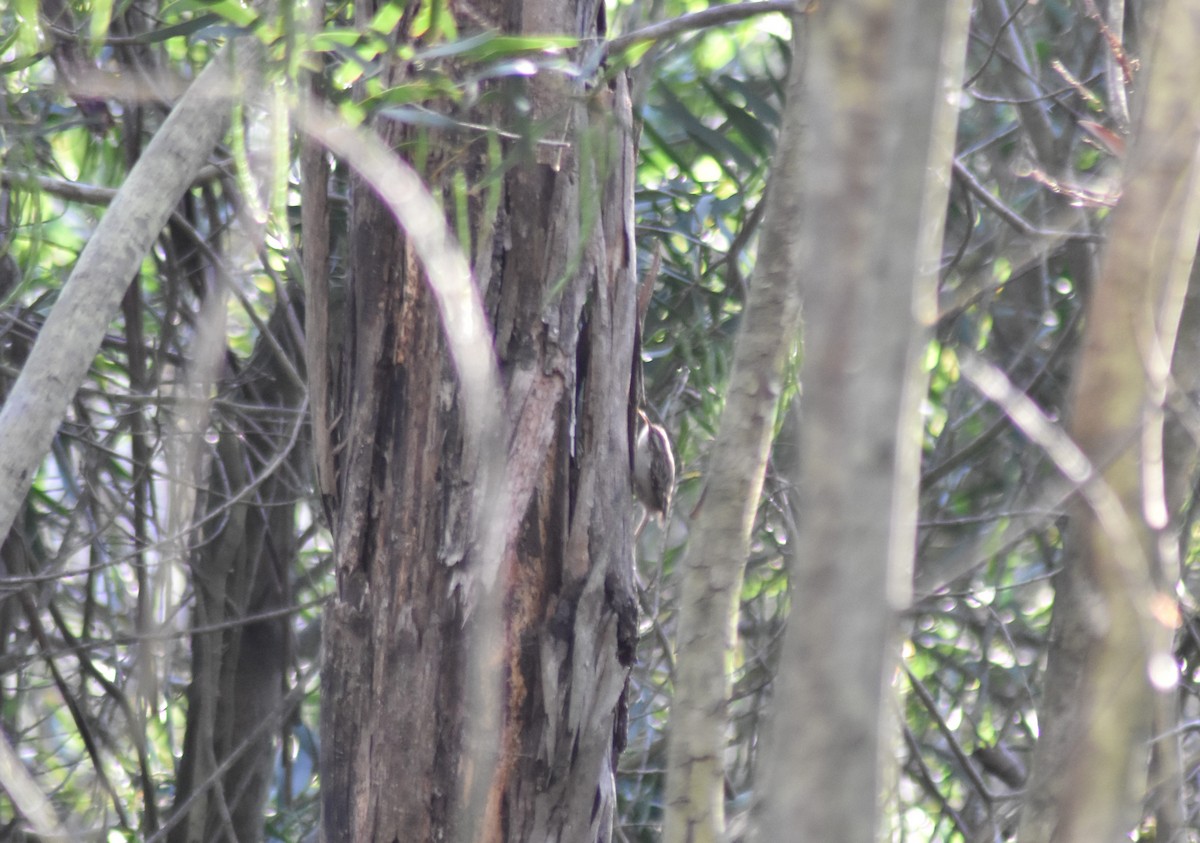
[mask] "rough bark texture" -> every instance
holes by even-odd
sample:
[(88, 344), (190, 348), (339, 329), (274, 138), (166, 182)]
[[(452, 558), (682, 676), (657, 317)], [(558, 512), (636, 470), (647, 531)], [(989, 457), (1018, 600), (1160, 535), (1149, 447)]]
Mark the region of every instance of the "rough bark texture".
[[(529, 80), (533, 118), (553, 145), (536, 145), (503, 179), (497, 213), (485, 220), (483, 202), (471, 206), (476, 276), (485, 293), (504, 385), (507, 543), (498, 580), (501, 632), (479, 643), (492, 673), (503, 677), (499, 710), (468, 710), (467, 702), (488, 699), (465, 685), (481, 613), (467, 583), (479, 561), (470, 455), (464, 454), (461, 398), (435, 301), (409, 242), (363, 180), (353, 183), (344, 346), (326, 390), (334, 404), (328, 452), (335, 455), (334, 520), (338, 587), (324, 620), (322, 797), (324, 837), (329, 841), (482, 840), (608, 840), (615, 798), (613, 772), (624, 731), (623, 689), (636, 637), (629, 468), (629, 390), (635, 326), (635, 289), (629, 99), (622, 76), (592, 92), (550, 76)], [(601, 12), (594, 2), (476, 4), (474, 11), (505, 31), (596, 36)], [(482, 143), (439, 135), (439, 149), (462, 145), (463, 156), (438, 158), (475, 181), (489, 167)], [(494, 755), (477, 760), (467, 746), (468, 721), (495, 723)], [(395, 148), (412, 138), (402, 126), (380, 124), (376, 129)], [(337, 342), (311, 337), (333, 351)]]
[(967, 28), (966, 6), (956, 0), (859, 0), (821, 5), (808, 19), (804, 97), (799, 105), (812, 141), (804, 158), (805, 192), (800, 228), (804, 246), (800, 267), (805, 310), (804, 417), (800, 434), (802, 470), (796, 474), (804, 518), (794, 547), (791, 611), (780, 664), (774, 726), (763, 773), (763, 840), (831, 840), (865, 843), (876, 839), (882, 753), (887, 751), (885, 687), (896, 613), (908, 601), (915, 539), (915, 505), (921, 424), (918, 399), (925, 393), (918, 360), (933, 319), (940, 239), (953, 147), (955, 116), (953, 93), (960, 86)]
[(1170, 528), (1163, 467), (1163, 403), (1168, 391), (1167, 378), (1200, 227), (1200, 176), (1195, 155), (1200, 138), (1200, 105), (1190, 93), (1200, 87), (1200, 64), (1193, 47), (1200, 34), (1200, 10), (1184, 2), (1169, 2), (1159, 10), (1161, 25), (1144, 90), (1146, 98), (1130, 155), (1122, 198), (1114, 214), (1107, 252), (1089, 309), (1070, 409), (1070, 433), (1092, 465), (1091, 478), (1071, 515), (1067, 563), (1058, 578), (1039, 739), (1020, 831), (1022, 843), (1112, 840), (1128, 833), (1138, 815), (1157, 699), (1149, 675), (1157, 658), (1159, 674), (1173, 663), (1170, 652), (1175, 570), (1168, 570), (1159, 554), (1159, 540)]

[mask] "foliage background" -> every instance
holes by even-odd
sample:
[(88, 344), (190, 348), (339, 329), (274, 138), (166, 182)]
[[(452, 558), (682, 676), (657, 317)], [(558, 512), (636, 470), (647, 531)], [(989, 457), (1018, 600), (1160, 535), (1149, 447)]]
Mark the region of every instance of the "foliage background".
[[(0, 9), (0, 150), (0, 389), (8, 388), (100, 212), (179, 91), (232, 31), (251, 29), (271, 48), (272, 82), (262, 100), (235, 116), (235, 132), (147, 258), (0, 554), (0, 728), (67, 826), (107, 840), (153, 838), (166, 827), (182, 745), (194, 592), (190, 559), (210, 526), (234, 511), (204, 495), (220, 435), (264, 434), (258, 460), (285, 473), (265, 508), (294, 504), (297, 553), (289, 566), (286, 702), (265, 833), (270, 839), (297, 840), (316, 827), (316, 672), (321, 598), (328, 593), (329, 548), (304, 462), (281, 459), (305, 448), (300, 416), (276, 428), (239, 388), (256, 379), (266, 323), (296, 292), (299, 207), (287, 94), (311, 85), (353, 123), (378, 114), (425, 130), (406, 154), (417, 161), (448, 134), (537, 133), (522, 113), (522, 80), (532, 74), (591, 73), (601, 56), (594, 47), (565, 53), (549, 40), (490, 39), (440, 4), (393, 3), (366, 24), (341, 3), (319, 5), (320, 23), (306, 23), (309, 8), (285, 2), (263, 16), (235, 2), (98, 2), (11, 4)], [(1135, 92), (1143, 6), (1129, 2), (1119, 39), (1089, 3), (979, 1), (973, 17), (941, 271), (941, 317), (929, 345), (916, 601), (907, 617), (894, 687), (900, 732), (886, 818), (893, 839), (957, 841), (1010, 836), (1033, 741), (1053, 591), (1050, 578), (1062, 561), (1062, 517), (1046, 457), (959, 376), (959, 356), (973, 352), (999, 367), (1052, 418), (1062, 413), (1082, 314), (1120, 173), (1126, 85)], [(755, 237), (790, 55), (784, 18), (767, 15), (681, 35), (607, 60), (612, 70), (629, 61), (641, 117), (637, 209), (641, 266), (662, 260), (643, 334), (649, 407), (674, 435), (680, 480), (673, 516), (638, 541), (643, 615), (627, 751), (621, 762), (619, 840), (658, 840), (672, 680), (676, 577), (722, 404), (730, 349), (754, 266)], [(744, 827), (752, 798), (758, 741), (786, 611), (788, 539), (804, 526), (787, 483), (771, 468), (764, 491), (743, 590), (727, 759), (727, 797), (734, 834)], [(1142, 838), (1152, 839), (1156, 801), (1182, 798), (1192, 827), (1200, 826), (1196, 753), (1189, 725), (1197, 710), (1197, 634), (1189, 620), (1179, 631), (1181, 733), (1189, 750), (1182, 781), (1160, 782), (1147, 796)], [(660, 0), (610, 7), (617, 33), (700, 10), (706, 3)], [(1191, 618), (1196, 561), (1191, 508), (1181, 514), (1182, 615)], [(480, 98), (492, 99), (513, 116), (511, 126), (462, 126), (459, 113)], [(396, 48), (386, 38), (402, 15), (418, 15), (419, 42)], [(377, 83), (382, 61), (409, 62), (408, 82), (388, 89)], [(793, 382), (778, 425), (803, 424), (803, 403)], [(443, 198), (452, 223), (472, 197), (465, 187)], [(1190, 395), (1173, 402), (1185, 427), (1198, 430)], [(0, 795), (0, 820), (19, 828), (12, 806)], [(493, 142), (490, 167), (507, 166)]]

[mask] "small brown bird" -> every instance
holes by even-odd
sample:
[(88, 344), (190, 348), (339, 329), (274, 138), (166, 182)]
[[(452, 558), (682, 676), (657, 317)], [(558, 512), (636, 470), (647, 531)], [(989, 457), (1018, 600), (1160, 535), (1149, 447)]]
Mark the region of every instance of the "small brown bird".
[(661, 525), (669, 512), (675, 483), (675, 466), (670, 439), (663, 427), (651, 421), (643, 410), (638, 409), (640, 425), (635, 446), (633, 480), (634, 490), (639, 500), (645, 508), (646, 514), (638, 528), (639, 533), (647, 518), (654, 515)]

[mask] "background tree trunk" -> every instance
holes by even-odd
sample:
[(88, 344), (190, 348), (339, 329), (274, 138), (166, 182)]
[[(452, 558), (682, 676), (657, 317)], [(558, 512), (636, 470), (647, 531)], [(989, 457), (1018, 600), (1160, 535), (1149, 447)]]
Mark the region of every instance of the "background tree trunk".
[(941, 0), (916, 3), (867, 0), (823, 6), (810, 16), (805, 33), (806, 71), (803, 100), (790, 104), (803, 114), (812, 139), (804, 160), (806, 189), (800, 228), (805, 247), (800, 265), (805, 313), (804, 408), (796, 485), (801, 490), (803, 519), (793, 547), (790, 615), (780, 664), (774, 726), (763, 773), (764, 840), (876, 840), (887, 707), (883, 704), (896, 614), (910, 599), (921, 425), (918, 403), (925, 390), (919, 363), (935, 313), (939, 245), (954, 141), (955, 102), (946, 96), (961, 80), (967, 27), (966, 6)]
[[(737, 616), (743, 574), (770, 451), (788, 355), (794, 350), (799, 324), (799, 240), (793, 235), (805, 188), (804, 151), (801, 141), (803, 56), (795, 51), (784, 103), (788, 106), (772, 169), (759, 258), (742, 325), (735, 346), (729, 388), (705, 491), (695, 513), (682, 575), (680, 616), (676, 645), (676, 676), (668, 757), (668, 779), (664, 839), (670, 843), (717, 841), (725, 838), (725, 750), (728, 739), (730, 678), (726, 667), (736, 642)], [(793, 37), (794, 46), (804, 39)]]
[[(629, 477), (630, 391), (635, 329), (631, 108), (623, 75), (588, 95), (582, 85), (542, 73), (527, 84), (533, 122), (522, 127), (546, 142), (533, 144), (504, 176), (493, 208), (475, 194), (469, 206), (476, 278), (485, 294), (504, 384), (508, 525), (499, 580), (503, 635), (486, 641), (486, 662), (503, 677), (501, 711), (468, 711), (465, 682), (479, 614), (465, 581), (478, 563), (471, 460), (464, 452), (460, 396), (438, 312), (413, 249), (366, 181), (355, 177), (352, 187), (344, 350), (331, 381), (313, 392), (333, 396), (331, 453), (337, 454), (334, 511), (337, 591), (325, 615), (322, 787), (324, 833), (328, 841), (473, 840), (609, 840), (615, 797), (613, 772), (625, 729), (623, 688), (637, 638)], [(509, 33), (563, 33), (591, 38), (603, 33), (602, 6), (587, 0), (576, 3), (515, 2), (477, 5), (474, 10)], [(485, 142), (444, 135), (424, 167), (436, 193), (447, 189), (455, 169), (477, 186), (490, 168)], [(499, 739), (495, 757), (469, 762), (466, 729), (471, 718), (495, 720)], [(375, 127), (393, 148), (414, 141), (414, 131), (394, 123)], [(486, 816), (465, 818), (467, 793), (486, 792)], [(490, 118), (511, 125), (515, 115), (500, 107)], [(333, 349), (330, 338), (309, 338)]]
[(1020, 833), (1023, 842), (1112, 840), (1127, 833), (1137, 822), (1158, 694), (1174, 688), (1174, 661), (1170, 649), (1174, 624), (1172, 594), (1180, 572), (1172, 554), (1159, 555), (1170, 534), (1163, 460), (1163, 405), (1170, 388), (1168, 376), (1200, 227), (1200, 175), (1195, 154), (1200, 137), (1200, 106), (1189, 93), (1200, 86), (1200, 65), (1191, 46), (1200, 36), (1200, 21), (1190, 4), (1174, 2), (1163, 5), (1142, 108), (1101, 272), (1089, 307), (1070, 408), (1069, 431), (1090, 464), (1078, 499), (1071, 509), (1064, 567), (1056, 579), (1054, 615), (1038, 741)]
[(307, 494), (309, 455), (299, 444), (304, 420), (304, 385), (298, 378), (302, 314), (291, 312), (290, 301), (281, 300), (268, 324), (269, 337), (261, 338), (243, 371), (226, 371), (218, 389), (225, 411), (238, 417), (213, 420), (219, 435), (207, 481), (197, 485), (206, 490), (196, 511), (200, 527), (190, 561), (196, 601), (192, 613), (192, 678), (188, 693), (187, 726), (178, 775), (170, 843), (195, 843), (226, 838), (248, 843), (262, 839), (264, 814), (276, 761), (275, 744), (284, 722), (283, 697), (288, 654), (288, 618), (272, 614), (290, 604), (289, 578), (297, 552), (296, 504)]

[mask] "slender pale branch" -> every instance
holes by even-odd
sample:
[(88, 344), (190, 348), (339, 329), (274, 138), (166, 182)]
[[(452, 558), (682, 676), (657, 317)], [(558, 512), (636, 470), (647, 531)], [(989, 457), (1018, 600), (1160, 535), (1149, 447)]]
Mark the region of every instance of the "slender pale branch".
[(0, 413), (0, 536), (6, 535), (76, 391), (80, 388), (107, 328), (131, 280), (177, 204), (225, 132), (230, 113), (230, 100), (246, 81), (255, 77), (260, 52), (253, 38), (237, 40), (218, 53), (177, 104), (129, 174), (81, 254)]

